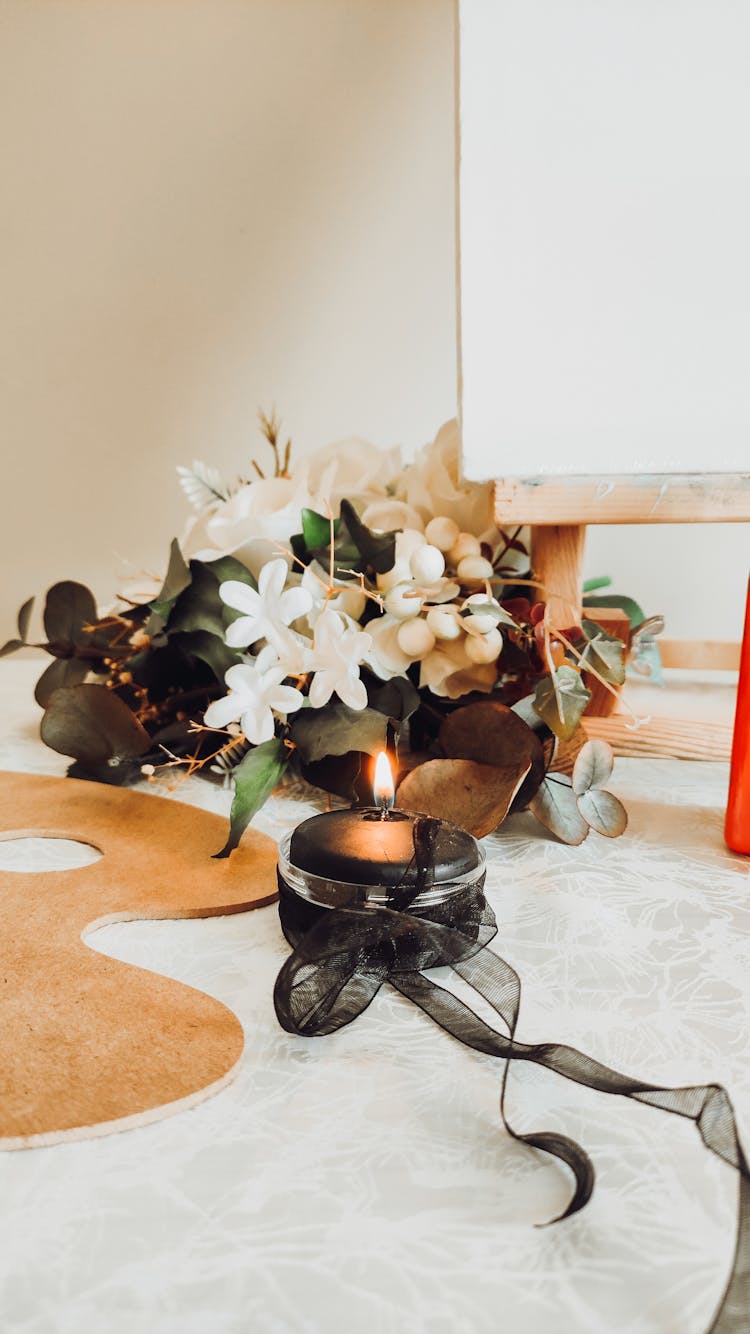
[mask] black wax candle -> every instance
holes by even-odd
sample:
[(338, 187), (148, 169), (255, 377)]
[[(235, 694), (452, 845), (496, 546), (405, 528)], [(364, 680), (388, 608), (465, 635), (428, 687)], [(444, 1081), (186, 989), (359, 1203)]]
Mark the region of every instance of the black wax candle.
[[(395, 810), (383, 818), (380, 808), (353, 808), (333, 811), (312, 817), (298, 826), (290, 837), (289, 860), (294, 866), (311, 875), (343, 883), (392, 888), (401, 883), (413, 883), (416, 877), (413, 836), (416, 814)], [(434, 883), (449, 882), (477, 870), (484, 862), (477, 842), (467, 831), (441, 821), (434, 845)]]

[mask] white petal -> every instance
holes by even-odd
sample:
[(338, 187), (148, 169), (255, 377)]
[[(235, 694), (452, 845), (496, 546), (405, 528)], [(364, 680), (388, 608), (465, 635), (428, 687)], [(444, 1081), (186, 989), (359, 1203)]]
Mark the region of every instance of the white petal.
[(336, 692), (341, 700), (351, 708), (357, 710), (365, 709), (368, 702), (366, 689), (364, 684), (354, 672), (350, 671), (346, 675), (342, 675), (336, 683)]
[(339, 646), (339, 655), (343, 661), (353, 664), (361, 663), (372, 646), (372, 639), (370, 635), (364, 632), (354, 631), (347, 631)]
[(313, 598), (309, 590), (300, 586), (296, 586), (288, 589), (280, 596), (278, 616), (287, 625), (309, 612), (313, 605)]
[(225, 675), (225, 682), (228, 688), (235, 692), (247, 693), (255, 688), (255, 665), (239, 663), (234, 665), (228, 669)]
[(259, 593), (264, 602), (274, 604), (281, 596), (288, 574), (287, 562), (282, 558), (277, 558), (267, 562), (262, 568), (258, 581)]
[(204, 714), (204, 722), (207, 727), (222, 728), (226, 727), (228, 723), (239, 720), (245, 701), (237, 695), (227, 695), (210, 703)]
[(335, 686), (335, 677), (330, 670), (324, 669), (315, 673), (310, 686), (309, 694), (310, 704), (315, 708), (321, 707), (329, 701)]
[(315, 626), (315, 648), (325, 652), (330, 649), (336, 650), (344, 632), (344, 625), (338, 614), (328, 609), (320, 616)]
[(255, 669), (262, 674), (268, 671), (273, 666), (279, 662), (279, 655), (275, 643), (268, 643), (260, 650), (255, 659)]
[(219, 596), (225, 604), (248, 615), (253, 616), (257, 614), (261, 605), (261, 601), (255, 589), (237, 580), (230, 580), (221, 583), (219, 587)]
[(310, 668), (311, 649), (312, 645), (310, 640), (285, 627), (269, 626), (267, 631), (269, 642), (273, 647), (279, 662), (284, 669), (284, 675), (300, 675), (306, 673)]
[(255, 745), (260, 744), (271, 739), (274, 733), (274, 720), (271, 710), (267, 706), (248, 710), (242, 716), (241, 723), (243, 732), (248, 741)]
[(256, 616), (241, 616), (228, 627), (225, 636), (225, 642), (232, 647), (246, 647), (255, 643), (264, 636), (265, 632), (264, 622)]
[(287, 714), (296, 711), (301, 708), (304, 702), (304, 698), (298, 689), (291, 687), (280, 685), (266, 695), (266, 702), (274, 709)]

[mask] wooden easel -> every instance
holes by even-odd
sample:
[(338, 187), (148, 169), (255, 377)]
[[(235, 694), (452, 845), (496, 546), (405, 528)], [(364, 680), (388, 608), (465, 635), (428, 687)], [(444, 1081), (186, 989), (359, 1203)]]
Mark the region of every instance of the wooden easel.
[(541, 584), (554, 590), (554, 596), (547, 597), (553, 622), (562, 626), (571, 622), (571, 617), (580, 613), (582, 594), (582, 574), (586, 527), (590, 524), (618, 524), (736, 522), (750, 521), (750, 473), (694, 473), (641, 476), (612, 475), (597, 477), (570, 476), (505, 478), (495, 482), (495, 518), (499, 527), (522, 523), (532, 525), (532, 567)]
[[(632, 475), (507, 478), (495, 482), (495, 516), (499, 527), (522, 523), (531, 525), (531, 559), (534, 576), (544, 588), (543, 598), (549, 605), (552, 622), (563, 628), (581, 617), (585, 531), (588, 524), (732, 522), (750, 521), (750, 473), (694, 474)], [(729, 759), (731, 727), (655, 718), (635, 734), (619, 718), (589, 716), (588, 710), (584, 725), (589, 735), (607, 739), (617, 754), (714, 759)], [(738, 664), (738, 644), (716, 645), (674, 641), (664, 656), (665, 666), (734, 669)], [(589, 707), (595, 715), (608, 714), (615, 705), (601, 686), (589, 681), (597, 697)], [(604, 627), (618, 635), (615, 623)], [(609, 610), (608, 618), (619, 614)]]

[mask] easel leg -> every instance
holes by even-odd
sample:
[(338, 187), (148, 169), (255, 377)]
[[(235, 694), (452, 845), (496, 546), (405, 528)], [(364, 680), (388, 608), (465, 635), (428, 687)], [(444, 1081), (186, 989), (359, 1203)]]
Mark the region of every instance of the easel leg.
[(562, 629), (580, 622), (582, 595), (584, 550), (586, 529), (585, 525), (534, 525), (531, 530), (531, 559), (534, 575), (544, 587), (540, 589), (540, 599), (549, 604), (551, 624)]

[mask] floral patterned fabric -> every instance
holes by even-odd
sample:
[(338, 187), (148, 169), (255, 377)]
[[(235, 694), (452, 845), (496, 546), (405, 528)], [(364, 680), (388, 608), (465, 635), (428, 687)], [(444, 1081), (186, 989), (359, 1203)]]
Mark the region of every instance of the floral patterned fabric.
[[(138, 1327), (160, 1334), (314, 1334), (355, 1328), (363, 1334), (551, 1334), (703, 1334), (718, 1301), (730, 1263), (736, 1198), (736, 1174), (705, 1152), (692, 1125), (561, 1081), (530, 1065), (512, 1070), (507, 1107), (516, 1126), (568, 1133), (585, 1145), (598, 1168), (595, 1199), (579, 1217), (547, 1229), (532, 1225), (556, 1213), (570, 1194), (565, 1172), (502, 1134), (497, 1118), (498, 1062), (462, 1048), (391, 989), (384, 989), (356, 1025), (324, 1039), (291, 1038), (277, 1026), (272, 1005), (273, 981), (288, 952), (274, 907), (239, 916), (205, 921), (136, 923), (105, 928), (92, 939), (96, 948), (198, 986), (233, 1007), (245, 1026), (248, 1047), (237, 1080), (216, 1098), (156, 1125), (98, 1140), (2, 1156), (0, 1279), (4, 1329), (25, 1334), (129, 1334)], [(750, 887), (748, 861), (727, 852), (722, 836), (726, 765), (618, 759), (611, 786), (628, 806), (630, 829), (611, 843), (593, 834), (577, 849), (551, 842), (528, 816), (513, 816), (487, 844), (487, 894), (499, 921), (498, 948), (523, 978), (520, 1039), (566, 1041), (634, 1076), (669, 1084), (723, 1082), (733, 1098), (746, 1145), (750, 1136)], [(66, 761), (41, 746), (30, 688), (37, 663), (3, 663), (5, 714), (0, 766), (62, 774)], [(287, 790), (271, 799), (256, 822), (276, 838), (317, 808), (309, 791)], [(229, 795), (197, 778), (179, 787), (178, 798), (225, 813)], [(0, 865), (19, 870), (19, 846), (0, 844)], [(70, 851), (46, 844), (43, 864)], [(442, 984), (460, 987), (446, 970), (437, 970)], [(29, 868), (37, 851), (32, 846), (20, 859)]]

